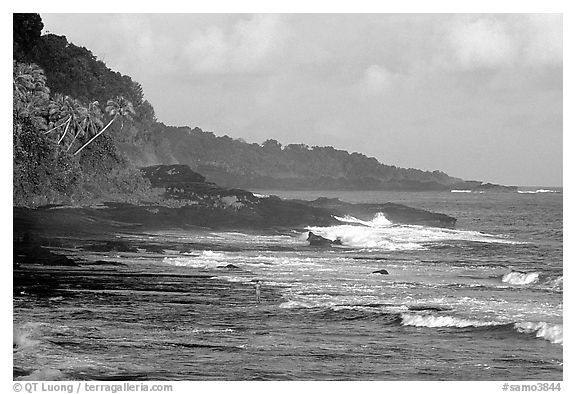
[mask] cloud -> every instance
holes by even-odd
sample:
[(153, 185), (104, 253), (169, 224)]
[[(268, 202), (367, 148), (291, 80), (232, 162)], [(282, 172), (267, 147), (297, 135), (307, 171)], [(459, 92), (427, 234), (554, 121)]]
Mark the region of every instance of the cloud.
[(525, 56), (526, 63), (532, 66), (561, 66), (563, 61), (563, 34), (562, 30), (563, 24), (562, 15), (558, 14), (531, 14), (525, 16), (525, 27), (523, 30), (527, 33), (524, 37), (524, 41), (525, 47), (523, 55)]
[[(547, 14), (298, 14), (267, 15), (225, 14), (77, 14), (47, 14), (42, 16), (48, 29), (92, 50), (110, 66), (142, 83), (147, 99), (154, 105), (158, 118), (167, 124), (199, 126), (206, 130), (260, 142), (272, 137), (284, 143), (303, 142), (313, 145), (337, 144), (339, 148), (362, 151), (392, 164), (431, 169), (440, 168), (454, 175), (474, 178), (484, 171), (482, 151), (499, 152), (492, 174), (485, 172), (484, 180), (531, 184), (544, 183), (559, 175), (552, 168), (561, 168), (562, 54), (562, 16)], [(542, 146), (551, 154), (541, 156), (548, 178), (536, 177), (508, 168), (510, 163), (529, 159)], [(555, 119), (547, 125), (544, 133), (540, 119)]]
[(248, 19), (241, 19), (226, 31), (225, 26), (208, 26), (203, 30), (190, 36), (185, 49), (186, 60), (193, 71), (199, 73), (245, 73), (258, 72), (267, 68), (281, 52), (282, 42), (285, 35), (285, 30), (280, 16), (276, 15), (264, 14), (266, 15), (255, 15)]
[(515, 57), (515, 45), (505, 25), (496, 19), (487, 17), (471, 21), (467, 21), (457, 20), (451, 27), (448, 37), (448, 41), (453, 51), (454, 60), (456, 64), (466, 69), (483, 68), (492, 68), (511, 65)]
[(455, 16), (449, 25), (446, 37), (448, 52), (443, 54), (441, 65), (466, 70), (493, 69), (519, 67), (538, 67), (561, 66), (563, 57), (562, 28), (562, 16), (558, 14), (519, 14), (515, 15), (465, 16)]
[(372, 64), (365, 69), (362, 78), (358, 84), (360, 91), (364, 93), (375, 94), (383, 93), (389, 91), (397, 78), (397, 76), (391, 72), (386, 67), (376, 64)]

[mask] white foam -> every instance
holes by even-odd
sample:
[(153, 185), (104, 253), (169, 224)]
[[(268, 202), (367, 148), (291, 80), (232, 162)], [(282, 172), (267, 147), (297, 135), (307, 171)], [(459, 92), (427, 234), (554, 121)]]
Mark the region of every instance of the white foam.
[(468, 327), (474, 327), (491, 326), (501, 324), (496, 322), (490, 322), (466, 319), (449, 316), (439, 316), (403, 313), (401, 316), (402, 320), (402, 325), (408, 326), (437, 328), (438, 327), (455, 327), (459, 328)]
[(554, 190), (544, 189), (539, 189), (535, 191), (524, 190), (526, 191), (520, 191), (519, 189), (518, 193), (523, 194), (530, 194), (549, 193), (558, 193), (558, 192)]
[(30, 375), (23, 376), (18, 378), (17, 380), (24, 381), (52, 381), (63, 380), (64, 375), (60, 370), (52, 368), (46, 368), (42, 369), (33, 371)]
[[(340, 239), (345, 246), (373, 249), (396, 250), (417, 250), (426, 249), (427, 243), (457, 240), (490, 243), (501, 243), (514, 244), (518, 242), (496, 236), (475, 231), (459, 230), (413, 225), (393, 225), (382, 213), (378, 213), (371, 221), (365, 221), (351, 216), (339, 217), (334, 217), (345, 224), (328, 227), (308, 227), (307, 230), (330, 240)], [(307, 233), (301, 235), (301, 239), (306, 239)]]
[(560, 277), (552, 279), (551, 279), (545, 284), (549, 285), (550, 288), (554, 290), (561, 291), (563, 290), (563, 276), (560, 276)]
[(307, 229), (323, 237), (333, 240), (340, 239), (343, 245), (361, 248), (369, 248), (389, 250), (411, 250), (424, 249), (423, 246), (408, 239), (394, 239), (392, 234), (379, 228), (351, 225), (340, 225), (329, 227), (308, 227)]
[(513, 271), (504, 275), (502, 278), (502, 282), (511, 284), (516, 285), (524, 285), (528, 284), (535, 283), (539, 280), (539, 273), (537, 272), (524, 273), (520, 272), (515, 272)]
[(521, 323), (517, 323), (514, 325), (517, 330), (522, 333), (534, 333), (535, 331), (537, 337), (543, 338), (549, 341), (554, 344), (558, 344), (563, 345), (563, 324), (554, 324), (543, 322), (523, 322)]
[(203, 251), (201, 255), (197, 256), (169, 257), (164, 257), (163, 262), (170, 265), (197, 268), (216, 268), (221, 265), (225, 259), (225, 255), (222, 253), (214, 252), (209, 250), (207, 251)]
[(224, 329), (208, 328), (203, 328), (205, 329), (194, 329), (193, 328), (192, 333), (197, 334), (216, 333), (231, 333), (236, 332), (232, 329), (228, 328)]
[(13, 326), (13, 343), (17, 348), (18, 350), (22, 350), (32, 348), (39, 344), (41, 342), (33, 337), (38, 336), (38, 333), (43, 324), (41, 323), (29, 322), (19, 326)]
[(333, 217), (342, 222), (348, 223), (352, 223), (361, 224), (370, 227), (387, 227), (392, 225), (392, 222), (389, 221), (382, 212), (378, 212), (371, 221), (365, 221), (361, 220), (349, 215), (342, 217), (335, 216)]
[(456, 190), (451, 190), (452, 193), (470, 193), (473, 191), (469, 190), (460, 190), (454, 189)]

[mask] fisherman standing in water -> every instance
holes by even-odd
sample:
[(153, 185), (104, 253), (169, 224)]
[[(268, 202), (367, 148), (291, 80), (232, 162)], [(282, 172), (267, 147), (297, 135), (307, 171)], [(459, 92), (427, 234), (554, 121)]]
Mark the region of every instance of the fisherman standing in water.
[(255, 288), (256, 290), (256, 302), (259, 303), (260, 303), (261, 286), (260, 281), (261, 280), (256, 280)]

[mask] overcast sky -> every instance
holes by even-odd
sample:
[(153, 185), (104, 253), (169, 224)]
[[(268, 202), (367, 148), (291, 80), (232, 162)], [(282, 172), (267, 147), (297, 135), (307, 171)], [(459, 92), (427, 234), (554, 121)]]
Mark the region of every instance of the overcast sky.
[(42, 14), (46, 31), (67, 36), (74, 44), (87, 47), (110, 67), (140, 82), (160, 121), (170, 125), (198, 126), (203, 130), (259, 143), (271, 138), (286, 144), (328, 145), (373, 156), (386, 164), (430, 170), (438, 169), (458, 177), (506, 184), (549, 186), (562, 185), (562, 16), (549, 14), (451, 15), (429, 14), (283, 14), (279, 15), (221, 14)]

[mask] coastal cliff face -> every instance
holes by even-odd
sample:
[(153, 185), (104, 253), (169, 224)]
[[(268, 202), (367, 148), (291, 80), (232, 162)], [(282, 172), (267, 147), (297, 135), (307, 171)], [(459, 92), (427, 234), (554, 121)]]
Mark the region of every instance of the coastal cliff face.
[[(65, 36), (42, 34), (43, 25), (39, 14), (14, 14), (14, 86), (20, 86), (14, 93), (13, 120), (13, 201), (16, 206), (33, 207), (48, 204), (88, 204), (98, 201), (135, 202), (149, 198), (150, 185), (137, 169), (148, 166), (179, 164), (203, 175), (193, 181), (169, 187), (163, 194), (174, 201), (187, 193), (190, 187), (204, 190), (206, 196), (214, 196), (210, 181), (231, 189), (448, 191), (458, 189), (474, 191), (515, 191), (516, 188), (459, 179), (441, 172), (401, 168), (381, 163), (375, 158), (326, 146), (309, 146), (302, 144), (283, 145), (272, 139), (259, 144), (217, 135), (197, 128), (167, 126), (157, 121), (151, 104), (145, 100), (141, 85), (127, 76), (111, 70), (87, 49), (68, 42)], [(130, 105), (132, 115), (118, 123), (110, 113), (105, 114), (108, 102), (121, 98)], [(33, 88), (15, 83), (37, 78)], [(69, 130), (63, 125), (73, 118), (81, 119)], [(238, 206), (231, 196), (223, 196), (231, 205)], [(84, 141), (91, 145), (78, 154)], [(156, 179), (153, 173), (148, 176), (156, 181), (156, 189), (162, 179)], [(90, 144), (89, 138), (106, 130)], [(249, 201), (249, 196), (236, 191), (237, 195)], [(108, 122), (109, 129), (100, 128)], [(90, 129), (81, 126), (92, 124)], [(74, 108), (70, 114), (66, 108)]]
[(434, 213), (393, 203), (379, 204), (355, 204), (343, 202), (337, 199), (320, 198), (314, 201), (298, 200), (284, 200), (274, 196), (259, 196), (242, 189), (222, 187), (210, 182), (206, 182), (203, 176), (182, 165), (158, 165), (141, 169), (144, 175), (148, 178), (152, 186), (156, 188), (163, 198), (167, 200), (176, 201), (183, 206), (206, 207), (214, 211), (226, 211), (229, 220), (237, 216), (248, 223), (259, 226), (290, 226), (327, 225), (339, 223), (334, 217), (350, 215), (362, 220), (369, 220), (379, 213), (383, 214), (394, 223), (426, 225), (444, 227), (454, 227), (456, 219), (443, 214)]
[(124, 231), (139, 231), (180, 228), (198, 228), (259, 231), (264, 230), (290, 231), (295, 229), (303, 231), (309, 226), (328, 226), (343, 224), (334, 216), (343, 217), (349, 215), (364, 220), (372, 219), (376, 214), (382, 213), (394, 224), (416, 224), (443, 227), (454, 227), (456, 219), (449, 216), (391, 203), (383, 204), (349, 204), (336, 199), (320, 198), (314, 201), (296, 200), (285, 200), (275, 196), (258, 196), (246, 190), (222, 187), (204, 180), (203, 176), (182, 165), (158, 165), (141, 170), (154, 188), (156, 195), (155, 200), (136, 204), (106, 202), (83, 207), (50, 205), (34, 209), (14, 208), (14, 222), (15, 234), (24, 231), (54, 234), (63, 232), (100, 234)]
[(416, 169), (407, 169), (383, 164), (374, 158), (358, 153), (351, 153), (328, 146), (309, 146), (302, 144), (292, 144), (284, 146), (272, 139), (260, 144), (251, 144), (225, 136), (216, 136), (199, 128), (171, 127), (156, 123), (143, 128), (134, 127), (132, 132), (136, 135), (145, 135), (139, 143), (119, 142), (118, 147), (135, 166), (142, 167), (158, 164), (185, 164), (205, 176), (207, 180), (224, 186), (249, 189), (292, 190), (387, 190), (410, 191), (447, 191), (458, 189), (477, 191), (516, 191), (516, 187), (508, 187), (486, 184), (480, 181), (467, 181), (453, 177), (439, 171), (424, 171)]

